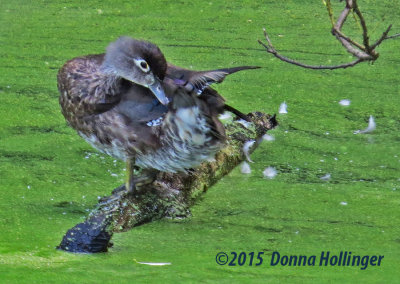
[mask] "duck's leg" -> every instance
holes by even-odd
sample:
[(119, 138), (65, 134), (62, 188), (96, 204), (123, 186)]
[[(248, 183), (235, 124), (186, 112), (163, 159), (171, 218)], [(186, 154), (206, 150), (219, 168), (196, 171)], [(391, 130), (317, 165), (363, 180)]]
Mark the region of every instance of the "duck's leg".
[(135, 187), (134, 178), (134, 160), (130, 159), (127, 159), (126, 162), (126, 178), (125, 187), (126, 191), (131, 193), (133, 192)]
[(125, 188), (128, 193), (134, 193), (136, 189), (137, 186), (141, 186), (152, 183), (156, 178), (157, 172), (156, 170), (148, 169), (142, 169), (140, 174), (136, 175), (134, 174), (134, 170), (139, 168), (135, 166), (135, 162), (134, 159), (128, 159), (126, 163), (127, 179), (126, 178)]
[(136, 179), (134, 173), (135, 168), (134, 163), (135, 165), (134, 160), (130, 159), (126, 159), (126, 171), (125, 184), (113, 190), (112, 193), (114, 196), (118, 196), (124, 193), (130, 193), (134, 192), (135, 189), (137, 184)]
[(126, 161), (126, 179), (125, 184), (113, 190), (112, 195), (115, 199), (124, 194), (133, 194), (137, 191), (137, 187), (143, 186), (152, 183), (156, 178), (158, 171), (154, 170), (144, 169), (141, 170), (140, 174), (134, 174), (134, 170), (139, 170), (140, 168), (135, 165), (135, 159), (131, 159)]

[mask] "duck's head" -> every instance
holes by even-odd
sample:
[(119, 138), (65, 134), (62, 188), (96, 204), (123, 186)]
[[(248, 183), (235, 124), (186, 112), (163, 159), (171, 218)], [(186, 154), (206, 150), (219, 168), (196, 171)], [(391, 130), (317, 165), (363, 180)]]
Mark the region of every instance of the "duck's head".
[(162, 87), (161, 82), (164, 78), (167, 68), (167, 63), (165, 57), (157, 46), (149, 42), (134, 39), (124, 36), (108, 45), (103, 66), (106, 71), (132, 82), (141, 85), (150, 89), (162, 104), (167, 105), (169, 102)]

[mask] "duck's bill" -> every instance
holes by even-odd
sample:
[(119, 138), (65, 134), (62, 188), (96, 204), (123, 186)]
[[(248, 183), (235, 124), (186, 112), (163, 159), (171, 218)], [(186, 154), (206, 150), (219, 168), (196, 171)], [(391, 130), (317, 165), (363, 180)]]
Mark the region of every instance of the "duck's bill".
[(161, 104), (166, 105), (169, 103), (169, 99), (166, 96), (161, 84), (161, 81), (160, 81), (156, 79), (154, 83), (153, 84), (149, 86), (149, 88), (160, 102)]

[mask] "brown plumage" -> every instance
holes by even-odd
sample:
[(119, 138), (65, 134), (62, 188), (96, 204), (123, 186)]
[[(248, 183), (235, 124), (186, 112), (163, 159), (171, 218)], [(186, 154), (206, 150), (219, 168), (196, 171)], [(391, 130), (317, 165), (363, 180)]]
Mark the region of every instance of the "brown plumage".
[(168, 64), (159, 48), (155, 44), (126, 37), (122, 37), (109, 45), (105, 54), (93, 55), (75, 58), (67, 62), (58, 72), (58, 86), (60, 93), (60, 103), (62, 112), (68, 123), (87, 141), (95, 148), (114, 157), (127, 161), (127, 170), (129, 174), (127, 189), (132, 191), (132, 168), (134, 164), (142, 168), (170, 172), (181, 172), (197, 166), (203, 161), (211, 157), (218, 151), (225, 141), (224, 128), (217, 116), (226, 109), (246, 117), (235, 109), (225, 105), (224, 99), (213, 89), (209, 87), (210, 84), (222, 82), (226, 75), (242, 70), (256, 68), (248, 66), (208, 71), (192, 71)]

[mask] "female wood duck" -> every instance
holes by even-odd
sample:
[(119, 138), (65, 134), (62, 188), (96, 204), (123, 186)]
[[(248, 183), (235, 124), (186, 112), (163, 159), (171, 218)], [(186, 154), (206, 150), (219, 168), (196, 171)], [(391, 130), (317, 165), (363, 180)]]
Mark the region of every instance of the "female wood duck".
[(226, 75), (242, 70), (257, 68), (248, 66), (208, 71), (191, 71), (167, 63), (163, 54), (157, 46), (149, 42), (137, 40), (127, 37), (121, 37), (108, 46), (105, 54), (93, 55), (75, 58), (67, 62), (58, 72), (58, 86), (62, 112), (70, 126), (77, 130), (78, 134), (95, 148), (102, 152), (127, 162), (128, 179), (125, 187), (129, 191), (134, 190), (133, 169), (135, 165), (143, 169), (149, 169), (167, 172), (184, 172), (199, 165), (203, 161), (211, 157), (223, 146), (225, 139), (224, 128), (217, 116), (226, 109), (244, 118), (243, 114), (224, 103), (224, 99), (214, 90), (208, 86), (213, 83), (223, 81)]

